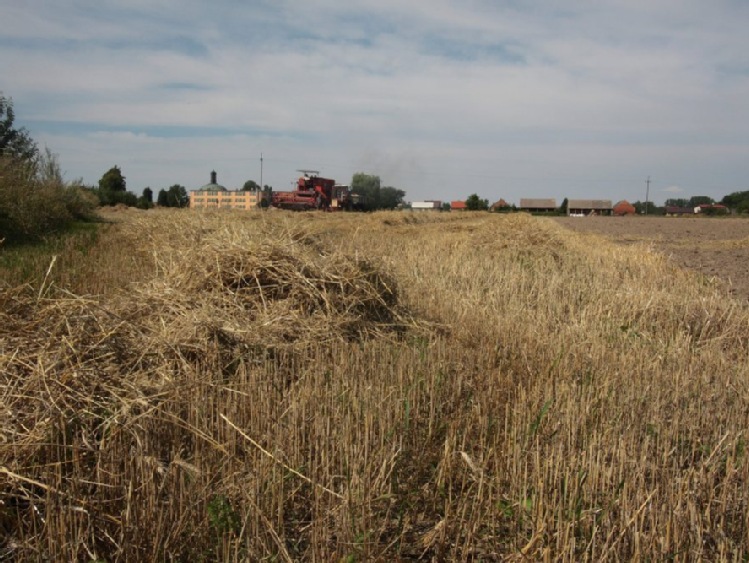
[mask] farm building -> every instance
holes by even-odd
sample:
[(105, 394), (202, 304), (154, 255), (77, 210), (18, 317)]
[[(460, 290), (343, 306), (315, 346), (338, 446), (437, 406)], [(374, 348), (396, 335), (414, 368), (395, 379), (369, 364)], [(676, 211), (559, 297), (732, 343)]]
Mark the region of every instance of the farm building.
[(217, 175), (215, 171), (211, 171), (210, 182), (198, 189), (190, 191), (190, 208), (226, 208), (253, 209), (259, 206), (262, 196), (262, 192), (258, 191), (238, 190), (228, 190), (223, 186), (217, 183)]
[(696, 213), (700, 213), (708, 215), (724, 215), (728, 213), (728, 209), (725, 205), (719, 204), (700, 204), (695, 210)]
[(635, 215), (636, 211), (635, 207), (626, 200), (623, 200), (618, 202), (614, 205), (612, 210), (614, 216), (622, 216)]
[(417, 210), (441, 210), (442, 205), (442, 201), (430, 200), (425, 201), (419, 201), (411, 203), (411, 209), (416, 211)]
[(521, 211), (525, 211), (533, 213), (552, 213), (557, 211), (556, 199), (552, 198), (544, 199), (531, 199), (521, 198), (519, 208)]
[(695, 209), (691, 207), (667, 206), (665, 212), (666, 216), (672, 216), (670, 217), (681, 216), (687, 216), (695, 214)]
[(490, 210), (493, 211), (497, 212), (505, 210), (510, 208), (510, 205), (502, 198), (490, 206)]
[(451, 201), (450, 206), (451, 210), (459, 210), (463, 211), (467, 210), (467, 206), (465, 202), (463, 201)]
[(582, 199), (576, 200), (572, 199), (568, 201), (567, 210), (567, 214), (571, 216), (609, 215), (612, 215), (612, 204), (611, 200), (602, 200)]

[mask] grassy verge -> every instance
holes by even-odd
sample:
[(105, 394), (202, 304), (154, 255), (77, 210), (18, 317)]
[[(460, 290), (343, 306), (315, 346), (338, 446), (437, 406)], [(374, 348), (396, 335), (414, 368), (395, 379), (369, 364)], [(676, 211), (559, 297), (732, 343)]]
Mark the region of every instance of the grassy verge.
[(87, 222), (75, 222), (65, 232), (56, 234), (39, 241), (35, 241), (24, 244), (16, 242), (12, 244), (6, 242), (0, 249), (0, 274), (6, 285), (12, 286), (30, 283), (36, 285), (40, 284), (44, 278), (53, 260), (59, 261), (58, 270), (62, 268), (73, 271), (85, 262), (85, 255), (95, 247), (99, 240), (99, 231), (103, 226), (97, 223)]
[(4, 288), (15, 287), (27, 284), (39, 288), (43, 285), (79, 294), (100, 294), (112, 291), (147, 271), (141, 251), (127, 235), (121, 233), (121, 228), (118, 223), (109, 221), (89, 222), (73, 222), (65, 231), (35, 242), (6, 244), (0, 246), (0, 279)]

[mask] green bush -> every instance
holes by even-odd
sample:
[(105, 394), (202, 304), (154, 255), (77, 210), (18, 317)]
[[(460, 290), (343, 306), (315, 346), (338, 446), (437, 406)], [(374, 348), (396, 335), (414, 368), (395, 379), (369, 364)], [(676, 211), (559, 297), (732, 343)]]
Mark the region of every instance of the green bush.
[(33, 160), (23, 160), (7, 157), (0, 160), (0, 239), (15, 242), (21, 242), (39, 239), (45, 235), (63, 230), (75, 220), (89, 220), (93, 218), (96, 200), (86, 193), (77, 185), (67, 186), (62, 182), (55, 156), (47, 151)]
[(95, 211), (98, 205), (98, 198), (87, 190), (82, 185), (74, 184), (63, 188), (63, 199), (68, 210), (75, 219), (80, 220), (91, 220), (95, 218)]

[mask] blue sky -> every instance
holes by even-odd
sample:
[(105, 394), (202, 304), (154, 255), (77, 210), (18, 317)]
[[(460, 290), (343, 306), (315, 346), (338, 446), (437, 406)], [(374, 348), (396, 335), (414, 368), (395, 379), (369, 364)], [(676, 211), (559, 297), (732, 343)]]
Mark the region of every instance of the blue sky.
[(207, 182), (214, 168), (222, 185), (238, 189), (248, 178), (260, 182), (260, 153), (264, 156), (263, 181), (277, 189), (289, 188), (299, 168), (312, 168), (345, 184), (355, 172), (377, 173), (385, 184), (405, 189), (408, 200), (464, 198), (471, 193), (518, 203), (521, 197), (644, 199), (647, 176), (651, 176), (651, 200), (707, 194), (715, 198), (749, 187), (749, 3), (742, 0), (597, 0), (560, 2), (467, 0), (239, 1), (162, 0), (96, 1), (0, 0), (0, 91), (14, 100), (17, 124), (58, 155), (67, 179), (94, 184), (113, 164), (122, 168), (129, 189), (139, 195), (147, 185), (156, 190), (178, 183), (192, 190)]

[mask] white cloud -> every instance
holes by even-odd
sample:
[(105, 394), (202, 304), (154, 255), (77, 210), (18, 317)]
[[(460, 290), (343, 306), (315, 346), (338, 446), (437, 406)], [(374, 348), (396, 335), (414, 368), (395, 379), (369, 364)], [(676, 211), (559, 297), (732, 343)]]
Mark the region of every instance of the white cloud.
[(669, 193), (674, 194), (682, 193), (684, 190), (678, 186), (670, 186), (664, 189), (661, 191)]

